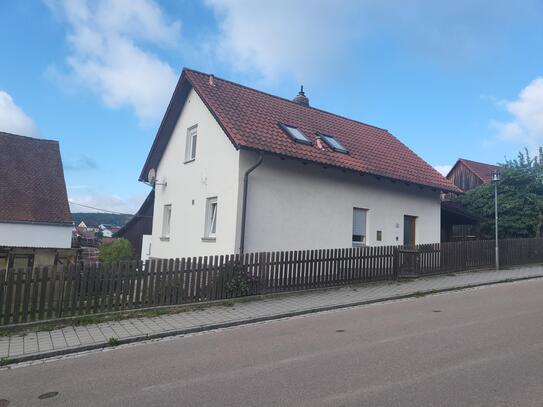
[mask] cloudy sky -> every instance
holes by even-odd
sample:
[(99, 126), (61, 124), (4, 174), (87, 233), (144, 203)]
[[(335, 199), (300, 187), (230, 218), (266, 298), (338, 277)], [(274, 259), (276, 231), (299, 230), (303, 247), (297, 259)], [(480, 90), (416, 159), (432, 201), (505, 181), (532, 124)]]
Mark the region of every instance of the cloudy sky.
[(148, 187), (136, 181), (182, 67), (190, 67), (289, 98), (294, 96), (302, 83), (313, 106), (386, 128), (432, 165), (444, 172), (460, 157), (494, 163), (513, 156), (525, 146), (534, 151), (543, 141), (543, 1), (459, 0), (441, 3), (431, 0), (284, 0), (266, 1), (232, 0), (179, 1), (137, 0), (57, 0), (33, 1), (1, 0), (0, 11), (0, 131), (60, 140), (69, 197), (75, 202), (121, 212), (136, 211), (148, 192)]

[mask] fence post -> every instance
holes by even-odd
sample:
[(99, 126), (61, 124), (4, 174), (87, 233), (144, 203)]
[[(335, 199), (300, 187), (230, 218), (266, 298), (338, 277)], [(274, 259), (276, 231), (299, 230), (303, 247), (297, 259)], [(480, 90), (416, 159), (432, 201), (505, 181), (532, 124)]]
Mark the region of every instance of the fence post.
[(394, 280), (398, 280), (399, 278), (399, 251), (397, 247), (394, 247), (393, 250), (393, 278)]

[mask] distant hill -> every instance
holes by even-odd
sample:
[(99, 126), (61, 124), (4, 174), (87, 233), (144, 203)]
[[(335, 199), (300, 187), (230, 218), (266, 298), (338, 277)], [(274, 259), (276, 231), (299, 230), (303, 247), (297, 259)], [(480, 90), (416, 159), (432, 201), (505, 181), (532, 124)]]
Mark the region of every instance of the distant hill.
[(133, 215), (127, 214), (121, 214), (97, 213), (72, 213), (73, 220), (76, 225), (82, 221), (80, 220), (93, 220), (99, 224), (108, 224), (118, 226), (124, 226)]

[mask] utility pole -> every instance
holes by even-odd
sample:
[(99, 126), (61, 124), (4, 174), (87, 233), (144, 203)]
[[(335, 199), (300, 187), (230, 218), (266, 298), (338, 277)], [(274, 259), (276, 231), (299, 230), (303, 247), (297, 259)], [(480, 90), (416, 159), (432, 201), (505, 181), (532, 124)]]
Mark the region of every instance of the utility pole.
[(498, 229), (498, 196), (497, 191), (498, 187), (498, 183), (500, 179), (500, 173), (497, 171), (493, 173), (492, 181), (494, 185), (495, 220), (495, 265), (497, 272), (499, 269), (499, 250)]

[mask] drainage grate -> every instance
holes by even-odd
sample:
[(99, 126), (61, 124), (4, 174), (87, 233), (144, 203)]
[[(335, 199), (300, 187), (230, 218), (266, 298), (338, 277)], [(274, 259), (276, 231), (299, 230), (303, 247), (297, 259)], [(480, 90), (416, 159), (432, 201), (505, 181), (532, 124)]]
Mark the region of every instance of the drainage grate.
[(334, 332), (341, 333), (346, 331), (342, 329), (341, 329), (339, 329)]
[(44, 393), (38, 396), (38, 399), (46, 399), (54, 397), (58, 395), (60, 393), (56, 392), (46, 392), (48, 393)]

